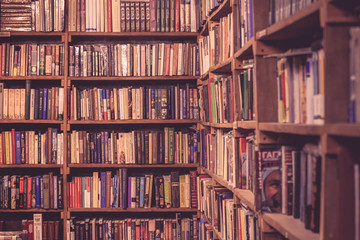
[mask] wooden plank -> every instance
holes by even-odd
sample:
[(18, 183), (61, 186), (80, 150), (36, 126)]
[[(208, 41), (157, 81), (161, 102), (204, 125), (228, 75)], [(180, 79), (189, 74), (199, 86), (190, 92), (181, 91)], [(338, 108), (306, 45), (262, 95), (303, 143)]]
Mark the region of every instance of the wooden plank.
[(313, 135), (315, 136), (320, 135), (324, 133), (324, 126), (320, 125), (299, 124), (287, 123), (259, 123), (259, 130), (264, 131), (279, 133), (297, 134), (300, 135)]
[(275, 213), (263, 213), (262, 216), (265, 222), (274, 228), (278, 231), (286, 238), (292, 240), (318, 240), (320, 236), (319, 234), (311, 232), (310, 230), (305, 229), (304, 225), (305, 224), (298, 219), (295, 219), (291, 216)]
[(235, 58), (239, 60), (244, 60), (249, 59), (253, 57), (253, 51), (254, 37), (253, 37), (241, 48), (236, 52), (235, 51), (234, 58)]
[(2, 164), (1, 163), (0, 168), (6, 169), (7, 168), (9, 169), (14, 168), (18, 169), (27, 168), (42, 168), (47, 169), (62, 168), (63, 166), (64, 165), (56, 164)]
[(67, 123), (76, 125), (75, 124), (79, 125), (90, 124), (95, 124), (93, 125), (100, 124), (121, 124), (125, 125), (142, 124), (196, 124), (200, 122), (199, 120), (187, 120), (189, 119), (181, 120), (159, 120), (139, 119), (133, 119), (129, 120), (104, 120), (100, 121), (92, 120), (71, 120)]
[(342, 123), (336, 123), (332, 124), (328, 124), (324, 127), (326, 127), (326, 131), (329, 135), (345, 137), (360, 137), (360, 124)]
[(251, 130), (256, 128), (257, 124), (257, 121), (237, 121), (236, 123), (236, 127), (242, 129), (247, 129)]
[(56, 209), (47, 209), (34, 208), (30, 209), (0, 209), (0, 213), (23, 213), (27, 212), (28, 213), (38, 213), (36, 212), (45, 213), (59, 213), (63, 211), (64, 210), (59, 209), (55, 210)]
[(231, 13), (232, 9), (232, 7), (230, 1), (231, 0), (226, 0), (221, 3), (221, 5), (207, 18), (211, 21), (220, 21), (220, 18), (227, 16), (227, 14)]
[(226, 60), (214, 66), (210, 67), (209, 72), (216, 73), (231, 73), (231, 65), (233, 58), (234, 57), (231, 57)]
[(177, 37), (184, 38), (188, 37), (193, 38), (197, 38), (198, 34), (199, 33), (193, 32), (69, 32), (69, 36), (73, 37), (71, 38), (82, 36), (90, 37), (95, 37), (102, 36), (100, 37), (106, 36), (113, 37), (160, 37), (164, 38), (171, 37)]
[(0, 123), (3, 124), (62, 124), (63, 122), (64, 121), (52, 120), (0, 120)]
[(145, 164), (141, 165), (137, 164), (68, 164), (69, 169), (70, 168), (195, 168), (199, 167), (199, 164)]
[(72, 212), (122, 212), (126, 213), (133, 212), (152, 212), (156, 213), (157, 212), (161, 213), (162, 212), (197, 212), (197, 208), (129, 208), (125, 209), (121, 208), (70, 208), (67, 210), (71, 213)]
[(1, 79), (3, 81), (12, 80), (10, 81), (21, 80), (21, 81), (28, 80), (38, 80), (55, 81), (62, 80), (66, 77), (62, 76), (2, 76)]
[(116, 76), (118, 77), (69, 77), (66, 79), (70, 80), (75, 81), (73, 80), (80, 81), (151, 81), (181, 81), (179, 80), (187, 81), (191, 81), (196, 80), (200, 77), (198, 76), (147, 76), (133, 77), (135, 76), (129, 77), (122, 77)]

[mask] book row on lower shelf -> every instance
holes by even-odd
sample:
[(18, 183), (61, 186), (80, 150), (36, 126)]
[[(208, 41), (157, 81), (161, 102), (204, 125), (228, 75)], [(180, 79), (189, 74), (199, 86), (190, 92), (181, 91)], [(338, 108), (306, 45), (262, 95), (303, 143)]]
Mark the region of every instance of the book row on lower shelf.
[(155, 130), (139, 130), (128, 132), (101, 131), (100, 132), (73, 131), (68, 136), (68, 151), (70, 163), (83, 163), (128, 164), (173, 164), (194, 163), (198, 163), (198, 137), (196, 132), (188, 131), (177, 131), (173, 128), (165, 127), (163, 131)]
[(1, 76), (64, 76), (64, 44), (22, 44), (2, 43), (0, 46), (0, 58)]
[(177, 212), (175, 218), (143, 218), (145, 219), (133, 218), (116, 219), (106, 218), (72, 218), (67, 221), (67, 239), (71, 240), (82, 239), (107, 239), (112, 240), (143, 239), (155, 240), (156, 239), (182, 239), (189, 240), (198, 238), (198, 220), (197, 215), (186, 217)]
[(197, 198), (196, 171), (190, 171), (190, 174), (179, 175), (179, 171), (172, 172), (168, 175), (161, 175), (147, 174), (140, 176), (131, 176), (131, 173), (126, 168), (122, 168), (114, 172), (110, 171), (102, 172), (94, 172), (88, 176), (78, 177), (72, 177), (71, 182), (68, 182), (68, 204), (70, 208), (120, 208), (124, 209), (129, 208), (150, 208), (154, 207), (159, 208), (197, 208)]
[(204, 226), (199, 228), (203, 231), (206, 231), (206, 222), (216, 229), (217, 233), (221, 239), (260, 239), (260, 234), (257, 215), (244, 204), (235, 204), (233, 193), (224, 187), (214, 185), (212, 178), (206, 175), (199, 175), (199, 194), (200, 210), (205, 216)]
[(0, 164), (63, 164), (64, 159), (63, 146), (63, 139), (64, 133), (59, 133), (57, 128), (48, 128), (48, 131), (20, 131), (13, 129), (10, 131), (4, 131), (0, 132)]
[[(46, 239), (62, 239), (63, 234), (62, 227), (62, 221), (56, 220), (44, 220), (42, 214), (33, 214), (33, 219), (12, 220), (0, 221), (0, 237), (5, 237), (1, 239), (15, 239), (28, 240), (41, 239), (39, 240)], [(15, 238), (5, 238), (7, 237), (17, 237)]]
[(199, 75), (198, 48), (196, 44), (188, 42), (186, 43), (173, 43), (155, 42), (151, 44), (140, 43), (142, 44), (94, 44), (69, 46), (69, 76), (77, 77), (102, 76), (183, 76), (194, 76)]
[(19, 31), (24, 32), (28, 31), (45, 32), (59, 32), (64, 31), (65, 14), (65, 0), (54, 0), (46, 1), (46, 4), (40, 0), (34, 1), (27, 0), (22, 2), (14, 1), (7, 1), (2, 3), (2, 10), (0, 14), (1, 20), (1, 28), (0, 28), (2, 32)]
[(64, 88), (62, 87), (39, 88), (30, 90), (31, 80), (26, 80), (26, 88), (4, 88), (5, 83), (0, 83), (0, 119), (7, 120), (63, 120), (64, 110)]
[(321, 50), (310, 53), (305, 53), (301, 55), (280, 58), (277, 63), (278, 70), (277, 68), (278, 92), (279, 122), (286, 123), (317, 124), (324, 124), (324, 95), (325, 91), (324, 86), (324, 52), (322, 48)]
[(168, 86), (132, 86), (120, 88), (84, 88), (72, 86), (68, 93), (68, 120), (115, 120), (138, 119), (199, 119), (198, 96), (197, 89), (192, 87), (188, 84), (182, 85), (177, 84)]
[(63, 179), (62, 175), (55, 175), (52, 171), (51, 173), (38, 176), (22, 175), (7, 175), (0, 177), (0, 208), (5, 209), (63, 209)]
[(314, 232), (319, 232), (320, 222), (320, 208), (321, 178), (322, 160), (318, 146), (313, 144), (305, 144), (302, 149), (290, 146), (260, 146), (259, 153), (259, 184), (257, 190), (258, 197), (255, 200), (256, 207), (263, 212), (278, 212), (298, 218), (304, 223), (306, 229), (310, 229)]
[(83, 3), (79, 0), (72, 0), (69, 4), (69, 31), (88, 32), (196, 32), (199, 27), (199, 1), (195, 0), (184, 1), (177, 1), (173, 0), (165, 1), (160, 0), (142, 1), (138, 1), (130, 0), (118, 2), (109, 2), (100, 0), (88, 0)]

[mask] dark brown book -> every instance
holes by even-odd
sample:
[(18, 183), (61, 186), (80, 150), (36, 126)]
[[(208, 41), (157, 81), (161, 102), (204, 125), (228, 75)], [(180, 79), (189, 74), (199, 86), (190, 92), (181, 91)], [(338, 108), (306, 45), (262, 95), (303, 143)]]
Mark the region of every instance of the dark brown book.
[(136, 30), (136, 15), (135, 2), (130, 2), (130, 23), (131, 21), (130, 26), (130, 32), (135, 32)]
[(159, 207), (161, 208), (165, 208), (165, 196), (164, 185), (164, 181), (163, 177), (159, 177), (159, 186), (158, 184), (159, 190)]
[(109, 208), (111, 207), (111, 202), (112, 198), (111, 193), (111, 171), (107, 171), (106, 174), (106, 184), (107, 182), (106, 187), (106, 207)]
[(53, 176), (53, 172), (49, 172), (49, 193), (50, 199), (49, 204), (50, 202), (50, 208), (53, 209), (54, 209), (54, 185)]
[(197, 171), (190, 171), (190, 180), (191, 198), (191, 208), (196, 208), (198, 207), (197, 184)]
[(120, 3), (120, 26), (121, 32), (125, 32), (127, 28), (126, 10), (126, 3), (122, 1)]
[(171, 172), (171, 193), (172, 207), (175, 208), (179, 208), (180, 206), (180, 193), (179, 176), (179, 171), (174, 171), (176, 172)]
[(48, 221), (48, 239), (50, 240), (54, 240), (55, 238), (55, 232), (54, 225), (54, 221)]
[(42, 239), (48, 239), (48, 221), (43, 221), (42, 232)]
[(54, 221), (54, 238), (55, 240), (59, 240), (60, 238), (60, 222), (58, 221)]
[(44, 201), (44, 209), (49, 209), (50, 207), (50, 188), (49, 190), (50, 184), (50, 180), (49, 175), (44, 175), (43, 178), (43, 185)]
[(141, 32), (145, 32), (146, 30), (146, 3), (144, 2), (140, 2), (140, 30)]
[(140, 32), (141, 29), (140, 24), (141, 18), (140, 14), (141, 16), (140, 2), (135, 2), (135, 7), (134, 5), (135, 9), (134, 7), (135, 11), (135, 30), (136, 32)]

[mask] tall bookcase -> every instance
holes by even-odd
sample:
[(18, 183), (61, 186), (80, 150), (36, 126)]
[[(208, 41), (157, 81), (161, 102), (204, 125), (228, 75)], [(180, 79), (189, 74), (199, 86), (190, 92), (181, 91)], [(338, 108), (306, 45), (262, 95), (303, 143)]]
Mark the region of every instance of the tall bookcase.
[[(234, 121), (225, 123), (203, 121), (202, 125), (208, 134), (215, 136), (219, 128), (225, 131), (233, 130), (234, 142), (238, 137), (255, 136), (256, 152), (267, 146), (295, 146), (301, 149), (306, 143), (317, 144), (321, 160), (320, 221), (318, 234), (308, 230), (300, 220), (280, 213), (264, 213), (256, 206), (262, 192), (245, 190), (238, 183), (234, 186), (227, 180), (211, 171), (208, 166), (201, 166), (202, 171), (212, 177), (215, 186), (220, 185), (233, 192), (235, 203), (243, 203), (257, 214), (261, 239), (277, 239), (281, 236), (287, 239), (354, 239), (356, 226), (355, 225), (354, 203), (354, 164), (358, 163), (357, 151), (355, 146), (359, 139), (358, 125), (349, 123), (349, 101), (350, 97), (349, 72), (349, 27), (359, 25), (359, 19), (354, 11), (360, 6), (354, 1), (333, 1), (321, 0), (312, 2), (290, 15), (296, 5), (292, 5), (278, 13), (280, 1), (241, 1), (231, 0), (222, 2), (207, 18), (204, 27), (200, 33), (200, 44), (202, 38), (210, 34), (212, 23), (232, 12), (235, 19), (243, 7), (240, 2), (251, 3), (252, 7), (250, 17), (253, 22), (253, 37), (237, 48), (236, 43), (240, 27), (235, 24), (234, 50), (229, 57), (216, 64), (209, 63), (209, 69), (203, 72), (198, 83), (200, 90), (209, 84), (208, 80), (221, 75), (231, 76), (236, 90), (236, 72), (246, 71), (247, 59), (253, 59), (253, 104), (254, 120), (245, 121), (236, 109), (238, 102), (233, 102), (235, 117)], [(321, 78), (323, 103), (319, 105), (323, 108), (321, 124), (310, 123), (279, 122), (279, 97), (282, 93), (278, 81), (278, 59), (309, 55), (319, 49), (323, 49), (322, 74)], [(241, 173), (239, 146), (234, 145), (235, 169), (240, 169), (235, 176)], [(255, 162), (255, 177), (258, 178), (260, 161), (256, 154), (251, 161)], [(218, 233), (218, 229), (212, 226), (217, 239), (227, 239)], [(273, 12), (273, 18), (280, 18), (274, 23), (269, 24), (271, 8)], [(240, 93), (233, 90), (232, 94), (236, 97)]]

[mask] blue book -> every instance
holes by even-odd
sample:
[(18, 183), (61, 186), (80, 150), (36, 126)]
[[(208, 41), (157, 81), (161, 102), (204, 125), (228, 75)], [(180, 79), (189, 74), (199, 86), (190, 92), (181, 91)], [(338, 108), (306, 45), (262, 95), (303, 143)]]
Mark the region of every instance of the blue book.
[(48, 90), (49, 89), (45, 88), (43, 90), (43, 106), (42, 119), (45, 120), (47, 119), (47, 110), (48, 94)]
[(106, 172), (101, 172), (101, 179), (100, 177), (101, 183), (101, 198), (100, 196), (101, 204), (101, 208), (106, 208)]
[[(21, 132), (19, 131), (15, 131), (15, 156), (16, 164), (21, 164)], [(24, 145), (23, 147), (25, 147)]]
[(128, 180), (127, 175), (127, 168), (123, 168), (122, 171), (122, 193), (121, 193), (123, 198), (122, 201), (123, 203), (122, 208), (127, 208), (127, 180)]
[(182, 93), (183, 91), (183, 96), (182, 100), (183, 102), (182, 107), (183, 109), (182, 108), (183, 115), (183, 119), (187, 119), (187, 103), (186, 98), (187, 100), (187, 94), (186, 89), (181, 89)]
[(36, 182), (36, 203), (35, 207), (38, 208), (40, 208), (41, 202), (41, 198), (40, 183), (40, 178), (42, 177), (38, 176), (36, 178), (35, 176)]
[(198, 136), (197, 133), (193, 133), (193, 138), (194, 152), (193, 163), (197, 163), (198, 162), (196, 157), (195, 159), (195, 154), (197, 157), (197, 154), (196, 154), (198, 151), (198, 138), (197, 140)]
[(144, 206), (144, 199), (145, 183), (145, 177), (140, 177), (140, 200), (139, 204), (140, 208), (143, 208)]
[(110, 157), (109, 154), (108, 144), (109, 138), (108, 140), (109, 135), (108, 137), (108, 133), (106, 130), (104, 133), (104, 154), (105, 152), (104, 157), (104, 163), (109, 164), (107, 163), (111, 163), (109, 157)]
[(118, 207), (117, 200), (118, 183), (118, 177), (119, 177), (117, 173), (114, 177), (114, 186), (113, 195), (112, 208)]

